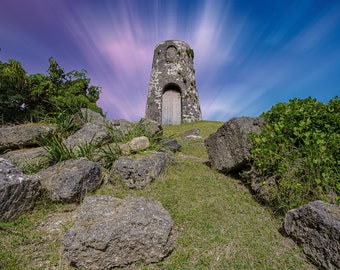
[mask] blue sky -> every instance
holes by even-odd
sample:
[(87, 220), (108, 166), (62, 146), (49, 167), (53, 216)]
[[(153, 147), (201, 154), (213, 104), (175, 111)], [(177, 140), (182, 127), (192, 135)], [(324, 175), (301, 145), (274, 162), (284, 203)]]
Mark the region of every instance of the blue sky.
[(144, 116), (154, 48), (157, 43), (171, 39), (183, 40), (191, 46), (195, 53), (194, 66), (203, 119), (225, 121), (236, 116), (257, 116), (279, 102), (285, 102), (293, 98), (315, 97), (320, 101), (327, 101), (340, 93), (340, 0), (232, 0), (228, 1), (210, 0), (66, 0), (0, 0), (0, 61), (6, 62), (10, 59), (17, 59), (29, 74), (36, 73), (46, 73), (49, 65), (48, 58), (52, 56), (66, 71), (86, 69), (91, 79), (91, 83), (102, 87), (102, 93), (98, 103), (110, 119), (126, 119), (134, 122)]

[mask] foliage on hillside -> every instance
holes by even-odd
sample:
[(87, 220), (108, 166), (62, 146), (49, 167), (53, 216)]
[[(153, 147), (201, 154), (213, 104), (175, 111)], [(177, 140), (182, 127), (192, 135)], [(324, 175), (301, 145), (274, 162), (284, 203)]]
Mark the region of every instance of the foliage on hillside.
[(263, 186), (268, 185), (267, 179), (275, 179), (275, 184), (271, 183), (269, 203), (276, 209), (283, 213), (288, 210), (314, 200), (320, 199), (331, 202), (340, 202), (340, 100), (336, 97), (326, 103), (322, 103), (312, 98), (290, 100), (288, 103), (278, 103), (261, 116), (266, 120), (266, 125), (260, 135), (253, 134), (252, 138), (253, 146), (251, 155), (254, 167)]
[(34, 74), (28, 75), (19, 62), (15, 60), (10, 60), (6, 63), (0, 61), (0, 124), (15, 123), (21, 123), (26, 121), (35, 122), (46, 120), (46, 116), (53, 116), (58, 113), (62, 112), (71, 114), (76, 112), (81, 108), (89, 108), (95, 111), (102, 113), (101, 109), (95, 104), (99, 98), (100, 87), (90, 85), (90, 80), (87, 76), (85, 70), (77, 71), (75, 70), (65, 73), (63, 68), (51, 57), (49, 61), (48, 75), (40, 74)]

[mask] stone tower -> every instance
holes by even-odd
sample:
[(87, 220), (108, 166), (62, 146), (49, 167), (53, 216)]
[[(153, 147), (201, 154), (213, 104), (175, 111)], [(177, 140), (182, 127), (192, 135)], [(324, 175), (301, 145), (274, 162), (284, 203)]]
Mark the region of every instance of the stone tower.
[(202, 119), (198, 93), (196, 87), (195, 72), (193, 65), (194, 52), (189, 45), (182, 41), (172, 40), (168, 40), (157, 44), (155, 48), (146, 107), (146, 117), (155, 121), (161, 124), (178, 124), (197, 121)]

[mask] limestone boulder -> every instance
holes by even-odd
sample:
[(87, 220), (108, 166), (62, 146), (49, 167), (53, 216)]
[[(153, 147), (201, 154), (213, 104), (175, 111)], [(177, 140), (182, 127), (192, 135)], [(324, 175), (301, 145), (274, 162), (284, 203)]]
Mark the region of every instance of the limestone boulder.
[(171, 154), (164, 152), (155, 152), (154, 151), (136, 155), (132, 157), (130, 156), (124, 156), (115, 161), (111, 174), (116, 178), (120, 179), (130, 188), (140, 188), (144, 187), (149, 184), (158, 177), (171, 160)]
[(142, 151), (146, 149), (150, 146), (150, 142), (148, 138), (144, 136), (140, 136), (142, 137), (138, 137), (134, 138), (129, 142), (120, 146), (120, 148), (122, 152), (124, 155), (128, 155), (131, 153), (136, 153), (140, 151)]
[(146, 149), (150, 146), (150, 142), (148, 138), (144, 136), (140, 136), (142, 137), (137, 137), (132, 139), (129, 143), (130, 148), (132, 153), (137, 153), (135, 152), (141, 151)]
[(93, 122), (88, 122), (79, 130), (73, 134), (63, 141), (63, 142), (67, 147), (71, 148), (75, 148), (86, 145), (99, 145), (109, 137), (109, 132), (104, 122), (99, 122), (91, 123)]
[(209, 156), (209, 160), (213, 168), (225, 173), (235, 170), (241, 169), (245, 165), (249, 158), (251, 146), (247, 135), (252, 132), (259, 133), (264, 123), (263, 119), (259, 118), (243, 117), (234, 118), (227, 122), (214, 133), (211, 134), (205, 141), (205, 145)]
[(120, 119), (118, 120), (108, 120), (106, 123), (110, 130), (111, 129), (113, 133), (117, 132), (119, 136), (120, 135), (124, 135), (128, 134), (131, 129), (133, 128), (134, 124), (124, 119)]
[(27, 148), (16, 150), (11, 151), (4, 154), (1, 157), (9, 161), (16, 166), (21, 169), (31, 165), (33, 166), (37, 166), (39, 168), (43, 168), (43, 167), (48, 165), (49, 161), (46, 150), (45, 151), (42, 147), (39, 147), (35, 148)]
[(314, 201), (299, 208), (290, 210), (286, 215), (284, 222), (284, 229), (288, 236), (290, 236), (297, 244), (302, 245), (304, 252), (318, 262), (325, 269), (340, 269), (340, 209), (338, 205), (328, 204), (321, 201)]
[(72, 120), (72, 124), (81, 128), (82, 127), (87, 123), (104, 123), (106, 120), (104, 116), (103, 116), (99, 113), (93, 111), (87, 108), (81, 108), (81, 109), (78, 113), (74, 114)]
[(99, 113), (98, 113), (86, 108), (82, 108), (80, 112), (81, 119), (83, 119), (83, 124), (91, 122), (92, 123), (105, 122), (105, 117), (104, 117)]
[(38, 175), (41, 178), (42, 188), (46, 190), (49, 197), (54, 201), (75, 202), (79, 202), (84, 197), (86, 193), (94, 190), (99, 187), (102, 173), (101, 167), (97, 164), (84, 158), (82, 158), (75, 160), (68, 160), (57, 164), (39, 172)]
[(86, 197), (78, 213), (76, 223), (66, 233), (63, 241), (65, 256), (74, 266), (84, 269), (111, 269), (117, 267), (122, 267), (130, 265), (135, 262), (141, 261), (147, 264), (160, 261), (172, 251), (174, 246), (173, 227), (173, 221), (169, 214), (158, 201), (147, 199), (141, 197), (120, 199), (108, 196), (99, 196), (97, 197)]
[(150, 137), (153, 137), (158, 134), (162, 134), (163, 130), (162, 126), (160, 124), (153, 120), (147, 118), (143, 118), (140, 120), (140, 124), (143, 125), (144, 128), (147, 134), (149, 134)]
[(32, 208), (34, 204), (36, 198), (39, 194), (40, 188), (40, 182), (38, 177), (33, 175), (24, 175), (21, 171), (6, 160), (0, 157), (0, 221), (6, 221), (12, 218), (16, 217), (23, 212)]
[(14, 126), (4, 126), (0, 127), (0, 150), (12, 149), (16, 149), (25, 147), (29, 147), (38, 145), (38, 141), (41, 136), (45, 136), (53, 132), (56, 128), (56, 126), (48, 125), (18, 125)]

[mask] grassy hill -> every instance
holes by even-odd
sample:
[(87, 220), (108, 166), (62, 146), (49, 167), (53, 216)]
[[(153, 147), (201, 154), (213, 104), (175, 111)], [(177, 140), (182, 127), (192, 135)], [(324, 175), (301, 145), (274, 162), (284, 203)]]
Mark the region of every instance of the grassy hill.
[[(224, 123), (203, 121), (197, 123), (174, 126), (164, 126), (164, 135), (175, 137), (182, 146), (173, 163), (168, 167), (164, 173), (149, 186), (141, 190), (130, 190), (118, 182), (113, 186), (109, 184), (105, 185), (92, 195), (110, 195), (122, 198), (128, 196), (142, 196), (159, 200), (169, 212), (173, 219), (176, 238), (176, 247), (170, 256), (160, 263), (150, 265), (136, 264), (130, 269), (317, 269), (307, 261), (302, 251), (291, 240), (282, 236), (279, 232), (282, 221), (271, 214), (270, 210), (260, 205), (254, 200), (246, 187), (237, 179), (221, 174), (207, 166), (208, 157), (202, 139), (189, 140), (179, 136), (182, 132), (195, 128), (200, 128), (202, 137), (206, 137)], [(53, 204), (42, 196), (39, 200), (35, 209), (10, 223), (0, 224), (0, 269), (71, 269), (62, 257), (62, 244), (63, 234), (72, 224), (75, 219), (77, 204)]]

